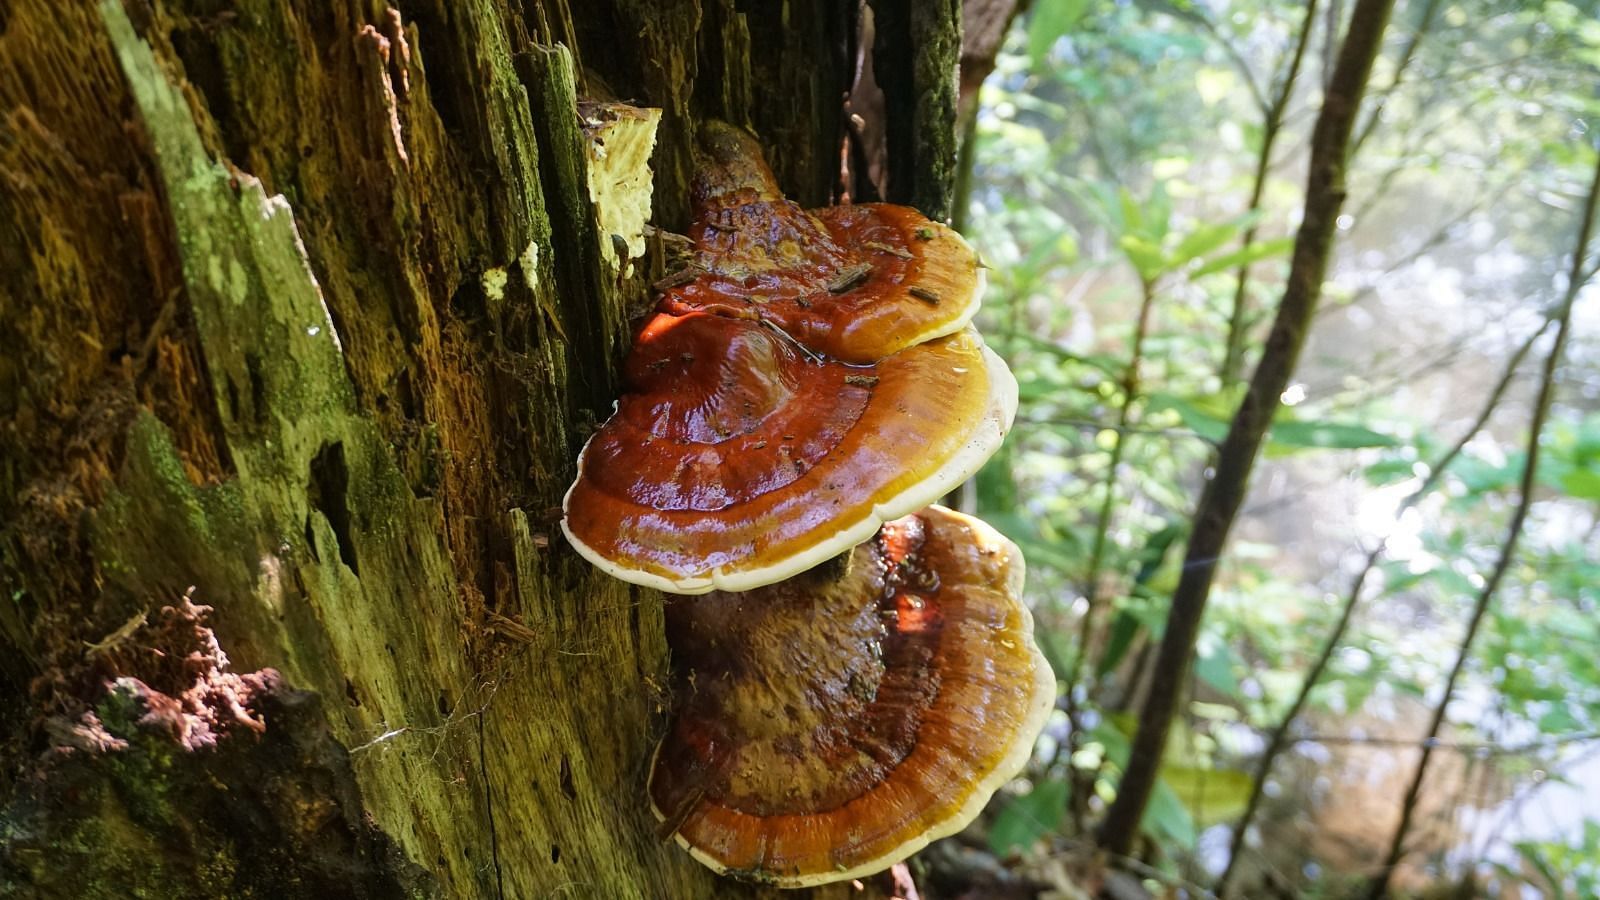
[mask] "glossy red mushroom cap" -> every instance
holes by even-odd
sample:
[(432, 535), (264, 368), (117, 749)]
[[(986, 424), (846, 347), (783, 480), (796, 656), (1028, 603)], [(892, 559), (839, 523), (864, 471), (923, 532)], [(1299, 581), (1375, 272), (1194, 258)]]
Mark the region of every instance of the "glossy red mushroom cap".
[(591, 439), (579, 460), (579, 474), (564, 502), (563, 528), (573, 546), (596, 565), (623, 580), (678, 593), (752, 589), (797, 574), (870, 538), (883, 522), (933, 502), (972, 474), (995, 451), (1013, 419), (1017, 387), (1007, 368), (970, 329), (910, 348), (872, 365), (851, 366), (816, 357), (774, 328), (756, 322), (704, 313), (656, 316), (641, 330), (625, 368), (626, 387), (616, 412)]
[(906, 207), (878, 204), (843, 205), (808, 211), (783, 198), (754, 138), (733, 126), (715, 122), (702, 126), (694, 198), (695, 221), (688, 233), (694, 244), (695, 278), (663, 291), (660, 309), (667, 312), (702, 310), (769, 320), (818, 353), (850, 363), (869, 363), (929, 339), (964, 329), (979, 306), (985, 277), (974, 250), (954, 231)]
[(1020, 600), (1024, 566), (1018, 548), (980, 521), (936, 506), (886, 525), (877, 538), (855, 549), (849, 574), (829, 585), (805, 576), (745, 594), (717, 593), (668, 606), (668, 630), (678, 677), (674, 722), (657, 749), (649, 786), (653, 809), (669, 831), (699, 860), (718, 871), (792, 888), (877, 872), (968, 823), (1027, 759), (1055, 698), (1055, 677), (1032, 640), (1032, 619)]

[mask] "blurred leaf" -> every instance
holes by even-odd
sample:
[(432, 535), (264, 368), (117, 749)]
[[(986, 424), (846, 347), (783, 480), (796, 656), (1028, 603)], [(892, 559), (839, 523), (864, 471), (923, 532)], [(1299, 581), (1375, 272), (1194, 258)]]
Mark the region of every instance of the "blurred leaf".
[(1190, 704), (1190, 711), (1196, 716), (1205, 720), (1232, 722), (1239, 721), (1242, 717), (1238, 709), (1228, 705), (1202, 702), (1193, 700)]
[(1171, 523), (1151, 534), (1136, 556), (1139, 566), (1134, 578), (1135, 584), (1146, 584), (1154, 577), (1171, 547), (1187, 530), (1186, 525), (1179, 523)]
[[(1103, 677), (1114, 669), (1123, 659), (1140, 629), (1142, 623), (1139, 617), (1128, 611), (1123, 603), (1113, 619), (1106, 645), (1096, 669), (1096, 677)], [(1139, 567), (1134, 580), (1135, 587), (1148, 585), (1163, 568), (1163, 560), (1169, 556), (1169, 550), (1186, 530), (1184, 525), (1171, 524), (1151, 534), (1137, 555)]]
[(1134, 580), (1135, 586), (1148, 588), (1153, 594), (1168, 596), (1176, 587), (1178, 575), (1181, 571), (1181, 559), (1188, 528), (1187, 523), (1172, 523), (1151, 534), (1138, 556), (1139, 567)]
[(1184, 804), (1172, 787), (1163, 779), (1157, 781), (1141, 821), (1141, 828), (1159, 840), (1169, 841), (1185, 848), (1193, 847), (1197, 838), (1195, 823)]
[(1065, 781), (1052, 779), (1037, 783), (1028, 794), (1008, 798), (996, 816), (988, 835), (990, 849), (997, 855), (1004, 856), (1016, 849), (1027, 849), (1043, 836), (1060, 830), (1066, 808), (1068, 787)]
[(1105, 759), (1119, 769), (1126, 768), (1131, 747), (1128, 737), (1135, 726), (1132, 713), (1109, 713), (1101, 723), (1090, 730), (1089, 739), (1102, 745), (1105, 751)]
[(1600, 471), (1589, 469), (1571, 469), (1561, 478), (1560, 482), (1563, 492), (1576, 499), (1593, 500), (1600, 500)]
[(1062, 637), (1057, 631), (1050, 629), (1037, 629), (1035, 633), (1041, 653), (1044, 655), (1052, 670), (1057, 673), (1066, 673), (1072, 671), (1073, 654), (1069, 648), (1070, 640)]
[(1227, 68), (1208, 66), (1197, 70), (1195, 77), (1196, 91), (1204, 104), (1211, 106), (1226, 98), (1239, 87), (1238, 78), (1232, 70)]
[(1117, 195), (1124, 235), (1140, 235), (1145, 233), (1145, 225), (1142, 211), (1138, 203), (1127, 187), (1119, 188)]
[(1157, 181), (1152, 189), (1150, 199), (1146, 206), (1146, 234), (1155, 244), (1160, 245), (1168, 235), (1172, 210), (1171, 199), (1164, 182)]
[(1191, 168), (1193, 161), (1186, 156), (1171, 156), (1155, 160), (1151, 165), (1151, 176), (1162, 181), (1179, 178)]
[(1201, 636), (1196, 645), (1195, 674), (1200, 680), (1231, 699), (1244, 700), (1234, 671), (1239, 661), (1229, 646), (1216, 635), (1207, 633)]
[(1119, 240), (1118, 244), (1143, 281), (1153, 281), (1170, 267), (1166, 258), (1159, 247), (1140, 237), (1132, 234), (1125, 234)]
[(1113, 619), (1106, 642), (1106, 646), (1096, 669), (1096, 678), (1102, 678), (1113, 670), (1122, 660), (1131, 646), (1140, 629), (1141, 624), (1138, 618), (1120, 609)]
[(1051, 540), (1041, 535), (1037, 524), (1031, 519), (1014, 512), (996, 512), (985, 515), (989, 524), (1019, 546), (1028, 565), (1048, 567), (1067, 575), (1075, 574), (1082, 566), (1081, 556), (1076, 551), (1075, 541), (1070, 534), (1058, 540)]
[(1060, 385), (1045, 379), (1035, 378), (1019, 378), (1018, 392), (1019, 400), (1027, 403), (1059, 399)]
[(1190, 278), (1198, 278), (1218, 272), (1237, 268), (1242, 265), (1271, 257), (1285, 254), (1292, 250), (1294, 243), (1294, 238), (1282, 238), (1278, 239), (1257, 241), (1248, 247), (1212, 258), (1194, 269), (1189, 274)]
[(1105, 354), (1079, 354), (1062, 347), (1051, 341), (1031, 335), (1017, 335), (1018, 342), (1031, 349), (1048, 354), (1063, 361), (1085, 365), (1096, 369), (1113, 378), (1121, 378), (1126, 362), (1118, 358)]
[(1242, 814), (1246, 806), (1253, 783), (1251, 775), (1243, 771), (1197, 767), (1162, 766), (1160, 776), (1182, 803), (1195, 823), (1201, 828), (1233, 819)]
[(1069, 232), (1062, 232), (1057, 238), (1054, 245), (1054, 250), (1063, 265), (1071, 265), (1078, 260), (1080, 251), (1077, 239)]
[(1463, 598), (1472, 597), (1478, 592), (1481, 586), (1481, 581), (1477, 582), (1452, 566), (1438, 566), (1426, 572), (1426, 580), (1431, 581), (1440, 592), (1447, 596), (1451, 595)]
[(1377, 486), (1388, 485), (1411, 478), (1416, 474), (1417, 463), (1413, 460), (1400, 457), (1392, 457), (1367, 466), (1363, 472), (1368, 481)]
[(1180, 267), (1195, 259), (1211, 253), (1237, 234), (1239, 230), (1239, 222), (1225, 222), (1199, 226), (1178, 243), (1170, 255), (1170, 263), (1173, 268)]
[[(1546, 885), (1552, 890), (1553, 896), (1559, 900), (1567, 896), (1563, 888), (1564, 879), (1557, 873), (1546, 853), (1547, 844), (1531, 841), (1521, 841), (1513, 845), (1523, 860), (1546, 880)], [(1519, 872), (1518, 881), (1523, 880)]]
[(1164, 392), (1152, 392), (1147, 401), (1152, 410), (1169, 410), (1178, 414), (1185, 426), (1211, 441), (1220, 442), (1226, 435), (1231, 423), (1231, 408), (1225, 412), (1220, 412), (1216, 409), (1218, 397), (1187, 399)]
[(1574, 459), (1582, 463), (1600, 461), (1600, 414), (1591, 414), (1579, 424), (1572, 452)]
[(1519, 479), (1525, 453), (1513, 453), (1503, 464), (1494, 464), (1480, 457), (1464, 454), (1453, 463), (1450, 470), (1462, 482), (1471, 496), (1507, 489)]
[(1035, 69), (1044, 69), (1051, 49), (1059, 39), (1069, 33), (1088, 9), (1088, 0), (1042, 0), (1034, 6), (1028, 25), (1027, 40), (1028, 55)]
[(1073, 178), (1062, 184), (1066, 194), (1075, 200), (1084, 212), (1113, 234), (1117, 236), (1131, 228), (1125, 217), (1120, 194), (1109, 183)]
[(1394, 437), (1357, 424), (1308, 420), (1292, 420), (1286, 421), (1274, 421), (1269, 434), (1268, 455), (1279, 455), (1297, 450), (1310, 448), (1331, 449), (1349, 449), (1398, 446), (1399, 441)]
[(999, 451), (982, 467), (973, 479), (976, 494), (978, 511), (985, 516), (991, 518), (1002, 511), (1009, 511), (1018, 508), (1018, 490), (1015, 477), (1016, 458), (1018, 451), (1018, 444), (1014, 441), (1003, 444)]
[(1574, 732), (1583, 727), (1584, 723), (1574, 716), (1564, 703), (1559, 703), (1544, 715), (1540, 717), (1537, 724), (1540, 730), (1546, 734), (1564, 734)]

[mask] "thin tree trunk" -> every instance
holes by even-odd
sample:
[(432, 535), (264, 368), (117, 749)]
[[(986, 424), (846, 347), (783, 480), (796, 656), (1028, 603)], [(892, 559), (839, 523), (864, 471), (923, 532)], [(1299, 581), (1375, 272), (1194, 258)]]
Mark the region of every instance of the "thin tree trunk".
[[(1265, 110), (1261, 141), (1248, 208), (1249, 213), (1259, 212), (1277, 138), (1294, 91), (1311, 33), (1314, 29), (1317, 0), (1307, 0), (1299, 32), (1281, 81), (1269, 107)], [(1241, 264), (1237, 271), (1222, 365), (1219, 373), (1224, 387), (1237, 383), (1242, 366), (1247, 335), (1251, 322), (1248, 287), (1252, 265), (1248, 261)], [(1252, 221), (1242, 236), (1240, 250), (1248, 250), (1255, 243), (1258, 233), (1258, 223)]]
[[(1097, 635), (1103, 597), (1101, 588), (1105, 558), (1118, 491), (1119, 474), (1132, 427), (1133, 410), (1140, 397), (1144, 347), (1157, 295), (1153, 281), (1141, 279), (1141, 300), (1131, 343), (1129, 360), (1124, 370), (1121, 387), (1122, 395), (1114, 427), (1115, 441), (1108, 455), (1102, 486), (1103, 494), (1097, 516), (1084, 586), (1085, 608), (1079, 623), (1077, 648), (1065, 678), (1065, 703), (1069, 727), (1066, 751), (1069, 760), (1076, 754), (1084, 739), (1083, 710), (1077, 700), (1078, 690), (1088, 668), (1086, 662)], [(1075, 830), (1081, 832), (1095, 777), (1069, 765), (1069, 808)], [(1090, 684), (1082, 685), (1085, 702), (1094, 697), (1094, 678), (1090, 676)]]
[[(0, 704), (0, 895), (31, 897), (217, 896), (694, 897), (747, 894), (657, 838), (642, 786), (668, 704), (661, 596), (602, 576), (564, 545), (555, 526), (578, 448), (615, 399), (615, 369), (663, 259), (661, 241), (642, 241), (641, 206), (666, 230), (685, 225), (694, 123), (713, 116), (755, 126), (788, 193), (808, 205), (828, 204), (837, 179), (857, 4), (844, 0), (788, 3), (786, 17), (739, 14), (732, 0), (427, 0), (396, 10), (373, 0), (257, 0), (223, 8), (201, 0), (16, 0), (0, 7), (0, 569), (0, 694), (27, 700)], [(922, 78), (955, 71), (956, 45), (916, 39), (956, 28), (928, 10), (890, 52)], [(954, 165), (954, 139), (888, 162), (932, 206)], [(625, 139), (654, 129), (654, 191)], [(938, 106), (917, 107), (921, 120), (889, 119), (890, 135), (937, 131)]]
[(1350, 153), (1352, 157), (1358, 154), (1382, 120), (1388, 101), (1398, 92), (1422, 42), (1429, 32), (1441, 5), (1441, 0), (1424, 0), (1424, 5), (1416, 27), (1407, 40), (1396, 61), (1388, 83), (1369, 106), (1368, 114), (1357, 130), (1353, 138)]
[(1545, 360), (1529, 426), (1525, 460), (1519, 483), (1519, 494), (1495, 565), (1477, 596), (1442, 695), (1432, 713), (1418, 761), (1401, 804), (1401, 814), (1382, 865), (1369, 883), (1367, 898), (1377, 900), (1387, 895), (1389, 882), (1405, 851), (1405, 841), (1416, 811), (1424, 779), (1457, 684), (1470, 656), (1476, 636), (1498, 588), (1511, 567), (1537, 485), (1536, 478), (1541, 448), (1540, 439), (1554, 393), (1556, 376), (1570, 332), (1572, 307), (1587, 279), (1587, 260), (1597, 202), (1600, 198), (1600, 156), (1596, 166), (1585, 202), (1565, 294), (1556, 313), (1557, 333)]
[(1301, 351), (1320, 294), (1336, 220), (1345, 195), (1344, 180), (1346, 153), (1354, 121), (1392, 9), (1393, 0), (1359, 0), (1313, 132), (1304, 217), (1295, 245), (1287, 286), (1260, 360), (1221, 447), (1214, 477), (1206, 484), (1198, 504), (1182, 570), (1158, 652), (1151, 687), (1143, 704), (1127, 767), (1101, 829), (1100, 844), (1115, 856), (1129, 854), (1157, 775), (1168, 732), (1187, 678), (1196, 640), (1216, 568), (1235, 516), (1245, 496), (1253, 464)]

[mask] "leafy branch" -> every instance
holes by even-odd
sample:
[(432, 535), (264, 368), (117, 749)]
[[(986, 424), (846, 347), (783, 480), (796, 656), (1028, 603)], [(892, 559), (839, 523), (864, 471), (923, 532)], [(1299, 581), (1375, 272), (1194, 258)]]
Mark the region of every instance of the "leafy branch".
[[(1086, 606), (1080, 622), (1078, 645), (1066, 682), (1066, 707), (1069, 717), (1068, 756), (1074, 754), (1082, 740), (1082, 716), (1076, 697), (1103, 600), (1101, 593), (1101, 578), (1117, 492), (1117, 481), (1132, 423), (1132, 411), (1140, 392), (1140, 372), (1151, 313), (1155, 303), (1156, 294), (1154, 282), (1145, 276), (1141, 281), (1141, 302), (1134, 333), (1130, 357), (1122, 378), (1122, 395), (1114, 427), (1115, 433), (1102, 486), (1103, 495), (1097, 516), (1085, 587)], [(1074, 777), (1072, 784), (1071, 808), (1081, 828), (1081, 814), (1087, 803), (1087, 790), (1092, 782)]]
[(1369, 882), (1368, 900), (1380, 900), (1387, 892), (1389, 881), (1404, 852), (1405, 840), (1414, 818), (1422, 784), (1434, 751), (1433, 741), (1437, 739), (1459, 680), (1470, 657), (1473, 641), (1496, 593), (1512, 563), (1534, 497), (1541, 445), (1540, 440), (1552, 402), (1557, 372), (1570, 333), (1572, 309), (1585, 280), (1587, 253), (1593, 228), (1596, 202), (1600, 194), (1600, 154), (1596, 166), (1582, 215), (1566, 291), (1555, 317), (1558, 323), (1555, 339), (1544, 361), (1542, 375), (1529, 426), (1526, 454), (1519, 485), (1519, 495), (1496, 564), (1479, 592), (1442, 695), (1434, 709), (1421, 754), (1401, 806), (1401, 815), (1382, 866)]
[(1345, 196), (1346, 155), (1356, 115), (1393, 6), (1393, 0), (1359, 0), (1314, 130), (1303, 220), (1296, 241), (1288, 282), (1262, 356), (1218, 454), (1215, 477), (1206, 485), (1198, 505), (1179, 583), (1174, 593), (1153, 676), (1117, 794), (1100, 829), (1099, 842), (1110, 853), (1127, 855), (1152, 792), (1220, 556), (1247, 489), (1250, 473), (1301, 350), (1321, 292), (1337, 217)]
[[(1246, 806), (1234, 830), (1227, 864), (1218, 879), (1215, 891), (1219, 897), (1226, 897), (1242, 853), (1244, 840), (1262, 801), (1267, 780), (1278, 757), (1291, 743), (1289, 733), (1330, 663), (1346, 632), (1361, 598), (1366, 581), (1387, 549), (1388, 539), (1386, 535), (1372, 548), (1351, 584), (1338, 619), (1285, 714), (1269, 735), (1265, 749), (1257, 765)], [(1522, 362), (1549, 325), (1549, 321), (1523, 342), (1509, 361), (1497, 383), (1472, 424), (1433, 466), (1424, 481), (1400, 503), (1396, 512), (1396, 519), (1431, 493), (1455, 459), (1482, 430), (1506, 394)]]

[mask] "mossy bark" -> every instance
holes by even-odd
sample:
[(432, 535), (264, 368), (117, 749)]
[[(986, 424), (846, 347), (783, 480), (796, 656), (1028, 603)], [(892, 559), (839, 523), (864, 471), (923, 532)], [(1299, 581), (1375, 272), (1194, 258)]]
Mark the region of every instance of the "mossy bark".
[[(663, 110), (653, 164), (655, 223), (683, 227), (694, 122), (711, 115), (753, 126), (768, 144), (780, 181), (797, 200), (823, 205), (835, 189), (855, 30), (853, 2), (422, 0), (388, 6), (374, 0), (15, 0), (0, 9), (0, 581), (0, 745), (0, 896), (294, 896), (344, 884), (352, 895), (701, 897), (735, 890), (656, 837), (642, 788), (652, 743), (663, 727), (667, 662), (660, 596), (600, 576), (563, 545), (555, 522), (578, 448), (612, 403), (631, 318), (649, 305), (647, 283), (663, 266), (659, 242), (629, 268), (598, 228), (585, 176), (591, 149), (579, 101), (619, 101)], [(213, 610), (180, 641), (153, 623), (187, 594)], [(925, 195), (954, 161), (918, 149), (905, 178)], [(920, 72), (954, 68), (954, 45), (902, 48)]]

